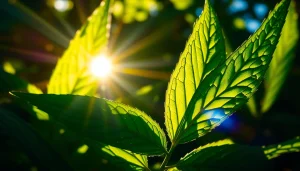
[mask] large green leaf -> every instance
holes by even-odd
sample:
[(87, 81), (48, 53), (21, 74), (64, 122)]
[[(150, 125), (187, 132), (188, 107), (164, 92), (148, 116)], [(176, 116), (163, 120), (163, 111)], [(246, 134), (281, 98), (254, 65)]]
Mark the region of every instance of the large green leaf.
[(285, 81), (290, 69), (293, 60), (295, 55), (295, 50), (298, 40), (299, 36), (298, 31), (298, 17), (297, 12), (295, 8), (295, 3), (291, 3), (284, 27), (283, 28), (279, 42), (275, 51), (273, 57), (272, 61), (266, 75), (265, 86), (265, 93), (264, 97), (262, 101), (262, 105), (261, 112), (266, 112), (271, 107), (279, 93), (282, 86)]
[(152, 120), (149, 116), (139, 110), (123, 104), (100, 98), (84, 96), (68, 95), (60, 95), (46, 94), (42, 95), (22, 93), (15, 92), (14, 94), (19, 97), (30, 102), (31, 104), (35, 105), (40, 109), (48, 113), (55, 120), (65, 125), (70, 129), (83, 136), (96, 141), (132, 151), (132, 152), (150, 155), (160, 155), (165, 153), (167, 144), (165, 135), (163, 131), (156, 122)]
[(296, 152), (300, 152), (300, 137), (296, 137), (296, 138), (279, 144), (266, 146), (267, 147), (263, 147), (264, 152), (268, 159), (272, 159), (277, 157), (283, 154), (288, 153)]
[(110, 0), (104, 0), (100, 5), (88, 19), (86, 24), (77, 32), (74, 38), (70, 43), (69, 48), (65, 52), (62, 57), (59, 61), (50, 80), (48, 87), (48, 94), (67, 94), (90, 95), (94, 95), (97, 88), (97, 83), (98, 81), (96, 77), (92, 75), (89, 69), (89, 65), (92, 59), (100, 55), (106, 51), (106, 47), (108, 40), (109, 31), (110, 25), (110, 16), (109, 14)]
[[(239, 107), (247, 102), (249, 98), (254, 93), (261, 82), (268, 67), (280, 36), (280, 33), (284, 24), (290, 1), (291, 0), (283, 0), (280, 4), (276, 5), (275, 9), (269, 14), (267, 19), (262, 24), (260, 28), (255, 33), (227, 58), (225, 62), (221, 59), (215, 59), (215, 61), (222, 61), (219, 66), (214, 66), (211, 70), (199, 83), (197, 89), (192, 88), (194, 84), (190, 81), (185, 87), (181, 84), (172, 83), (172, 79), (167, 93), (166, 112), (167, 119), (166, 123), (170, 137), (173, 143), (184, 143), (195, 139), (205, 134), (217, 126), (231, 114), (236, 111)], [(185, 60), (180, 60), (181, 67), (176, 67), (175, 74), (181, 71), (189, 71), (198, 64), (191, 65)], [(191, 80), (194, 74), (182, 72), (181, 77), (176, 79), (178, 83), (185, 80)], [(192, 55), (191, 59), (196, 61), (198, 53)], [(185, 97), (191, 97), (188, 104), (184, 101)], [(173, 105), (168, 105), (169, 101), (174, 101)], [(189, 48), (195, 51), (196, 48)], [(201, 69), (206, 68), (204, 65)], [(200, 36), (200, 40), (204, 41)], [(191, 96), (187, 96), (190, 92)], [(177, 111), (180, 111), (180, 116)], [(191, 90), (195, 90), (193, 93)]]
[(191, 105), (196, 105), (192, 99), (197, 90), (201, 87), (202, 82), (211, 74), (212, 70), (225, 60), (225, 47), (221, 29), (215, 13), (210, 4), (209, 1), (206, 1), (203, 12), (198, 21), (195, 23), (193, 31), (189, 39), (183, 52), (180, 56), (179, 62), (176, 67), (172, 75), (166, 94), (165, 110), (166, 126), (168, 134), (171, 140), (173, 140), (176, 134), (184, 128), (179, 126), (186, 114), (187, 108)]
[(43, 138), (39, 136), (36, 132), (30, 125), (25, 122), (14, 113), (5, 109), (0, 108), (0, 132), (13, 140), (30, 158), (38, 167), (39, 169), (44, 170), (72, 170), (70, 166), (63, 160), (61, 156), (54, 151), (50, 145), (45, 142)]
[(136, 154), (132, 152), (118, 148), (112, 146), (99, 143), (90, 142), (89, 144), (88, 142), (89, 147), (98, 154), (112, 163), (117, 165), (121, 167), (126, 170), (150, 170), (148, 167), (148, 163), (147, 156), (138, 154)]
[(267, 158), (266, 158), (262, 149), (258, 146), (247, 146), (243, 145), (233, 144), (233, 142), (229, 140), (220, 140), (222, 141), (215, 142), (198, 148), (189, 153), (181, 159), (175, 166), (181, 170), (186, 170), (194, 168), (199, 170), (206, 169), (211, 170), (209, 169), (222, 170), (248, 170), (263, 169), (262, 164), (267, 162)]

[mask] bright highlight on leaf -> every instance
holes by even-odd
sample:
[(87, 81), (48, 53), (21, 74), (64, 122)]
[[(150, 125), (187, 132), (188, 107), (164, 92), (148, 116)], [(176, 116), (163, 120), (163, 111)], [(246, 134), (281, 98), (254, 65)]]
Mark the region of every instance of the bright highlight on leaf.
[[(257, 89), (263, 78), (271, 60), (280, 36), (281, 31), (284, 24), (290, 2), (290, 0), (284, 0), (278, 4), (261, 26), (255, 33), (228, 57), (225, 56), (225, 45), (220, 27), (215, 13), (208, 0), (206, 0), (204, 10), (199, 19), (195, 24), (192, 34), (187, 42), (187, 44), (173, 73), (167, 90), (165, 106), (166, 127), (173, 146), (182, 143), (186, 143), (204, 135), (220, 124), (230, 115), (248, 101), (248, 100)], [(221, 118), (214, 115), (208, 116), (204, 111), (222, 109), (224, 114)]]
[(107, 77), (111, 74), (112, 70), (112, 64), (110, 60), (106, 57), (105, 56), (102, 56), (95, 58), (91, 61), (90, 65), (90, 69), (93, 75), (97, 76), (98, 77), (103, 78)]

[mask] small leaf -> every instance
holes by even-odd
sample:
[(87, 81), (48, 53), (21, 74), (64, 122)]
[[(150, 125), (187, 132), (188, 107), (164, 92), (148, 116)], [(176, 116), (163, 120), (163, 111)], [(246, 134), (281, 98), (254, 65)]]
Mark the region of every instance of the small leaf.
[[(227, 117), (247, 102), (251, 95), (255, 92), (262, 80), (267, 69), (279, 38), (281, 30), (283, 26), (289, 5), (290, 0), (284, 0), (278, 4), (261, 26), (255, 33), (227, 58), (225, 62), (221, 59), (217, 59), (213, 62), (220, 61), (221, 63), (212, 67), (211, 72), (207, 73), (205, 78), (201, 81), (196, 89), (192, 88), (190, 73), (185, 74), (183, 72), (180, 79), (178, 79), (177, 84), (172, 84), (172, 79), (169, 87), (172, 91), (168, 90), (166, 113), (167, 119), (167, 129), (173, 143), (185, 143), (193, 140), (207, 133), (224, 121)], [(189, 70), (196, 67), (189, 64), (183, 60), (181, 69), (177, 67), (174, 72)], [(188, 103), (183, 104), (186, 92), (192, 96)], [(168, 101), (178, 101), (177, 108), (172, 107), (177, 103), (168, 106)], [(189, 80), (189, 84), (183, 85), (179, 82)], [(192, 60), (196, 60), (199, 53), (193, 55)], [(179, 110), (181, 115), (177, 115)]]
[(122, 169), (129, 170), (149, 170), (147, 156), (138, 154), (136, 154), (132, 152), (118, 148), (100, 143), (89, 142), (88, 144), (90, 148), (94, 151), (100, 156), (108, 160), (114, 164), (122, 167)]
[(250, 97), (248, 103), (247, 101), (247, 106), (251, 114), (255, 117), (260, 117), (258, 112), (257, 111), (257, 107), (255, 99), (255, 98), (254, 94), (251, 98)]
[(288, 153), (296, 152), (300, 152), (300, 137), (296, 137), (296, 138), (276, 145), (271, 145), (264, 147), (263, 148), (265, 154), (268, 159), (272, 159), (277, 157), (283, 154)]
[(195, 105), (195, 100), (191, 100), (194, 98), (196, 92), (202, 85), (203, 80), (209, 76), (214, 68), (218, 66), (220, 63), (225, 61), (225, 47), (222, 32), (216, 15), (209, 2), (210, 1), (205, 1), (204, 10), (199, 19), (195, 24), (193, 31), (189, 39), (183, 52), (180, 56), (179, 62), (176, 67), (171, 77), (166, 94), (165, 110), (166, 126), (168, 134), (172, 141), (176, 135), (184, 128), (178, 126), (185, 121), (184, 115), (187, 115), (187, 110), (191, 105)]
[(35, 86), (22, 79), (17, 76), (6, 72), (1, 68), (0, 69), (0, 83), (1, 81), (0, 88), (0, 93), (7, 93), (10, 91), (17, 90), (22, 91), (26, 91), (32, 93), (40, 94), (43, 92)]
[(151, 155), (160, 155), (165, 153), (167, 144), (165, 135), (163, 131), (156, 122), (152, 120), (149, 116), (139, 110), (123, 104), (99, 98), (94, 97), (70, 95), (58, 95), (46, 94), (42, 95), (22, 93), (14, 92), (13, 94), (35, 105), (40, 109), (46, 112), (55, 120), (63, 124), (70, 129), (79, 134), (85, 137), (93, 140), (137, 153)]
[[(7, 93), (10, 91), (16, 91), (16, 90), (21, 91), (30, 92), (28, 93), (42, 94), (42, 91), (34, 85), (27, 82), (28, 81), (23, 80), (17, 76), (6, 72), (4, 71), (0, 68), (0, 83), (1, 81), (0, 88), (0, 93)], [(48, 120), (49, 118), (48, 114), (38, 109), (34, 106), (29, 106), (31, 107), (26, 108), (31, 114), (36, 115), (36, 117), (40, 120)]]
[(76, 34), (74, 38), (70, 43), (69, 48), (65, 52), (62, 57), (59, 61), (50, 80), (48, 87), (48, 94), (67, 94), (90, 95), (94, 95), (97, 88), (97, 84), (98, 80), (93, 76), (89, 70), (89, 65), (92, 59), (100, 55), (105, 52), (108, 39), (110, 24), (110, 16), (109, 14), (110, 0), (104, 0), (100, 5), (93, 13), (88, 19), (87, 23)]
[(262, 107), (261, 112), (263, 113), (269, 110), (279, 93), (282, 86), (285, 81), (290, 69), (295, 55), (295, 51), (299, 36), (298, 31), (298, 15), (295, 6), (295, 2), (291, 1), (294, 3), (291, 3), (284, 27), (283, 28), (279, 42), (275, 51), (273, 57), (272, 61), (266, 75), (265, 86), (265, 93), (264, 97), (262, 101)]
[(205, 169), (209, 170), (213, 169), (218, 170), (234, 170), (243, 169), (241, 170), (261, 169), (263, 163), (267, 161), (267, 159), (264, 154), (263, 150), (258, 146), (248, 146), (235, 144), (230, 140), (226, 139), (203, 146), (196, 149), (189, 153), (181, 159), (175, 166), (180, 170), (196, 169), (200, 170)]

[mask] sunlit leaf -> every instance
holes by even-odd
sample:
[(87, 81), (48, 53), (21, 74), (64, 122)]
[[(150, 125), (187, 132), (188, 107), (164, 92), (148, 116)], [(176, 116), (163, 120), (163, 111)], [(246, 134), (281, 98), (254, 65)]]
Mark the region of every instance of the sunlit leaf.
[(5, 135), (10, 138), (16, 142), (20, 149), (24, 150), (28, 156), (34, 163), (38, 165), (41, 170), (71, 170), (70, 166), (63, 160), (59, 154), (55, 152), (51, 146), (46, 142), (45, 142), (43, 138), (39, 136), (31, 126), (25, 122), (14, 113), (5, 109), (0, 108), (0, 133)]
[(295, 50), (298, 40), (299, 36), (298, 31), (298, 17), (295, 6), (295, 3), (291, 3), (284, 27), (283, 28), (279, 42), (275, 51), (273, 57), (272, 61), (266, 75), (265, 86), (265, 94), (262, 103), (262, 107), (261, 112), (266, 112), (271, 107), (279, 93), (282, 86), (285, 81), (291, 67), (291, 65), (295, 55)]
[[(205, 73), (204, 77), (194, 77), (201, 80), (198, 84), (194, 84), (193, 79), (195, 73), (189, 72), (200, 64), (199, 59), (197, 64), (192, 65), (184, 58), (181, 59), (172, 76), (167, 94), (166, 107), (166, 113), (167, 119), (166, 123), (167, 129), (173, 143), (184, 143), (195, 139), (205, 134), (217, 126), (240, 107), (245, 104), (258, 87), (262, 80), (270, 62), (280, 35), (285, 19), (290, 0), (282, 0), (269, 15), (267, 19), (263, 22), (261, 27), (255, 33), (227, 58), (225, 62), (220, 58), (223, 50), (223, 45), (217, 57), (213, 62), (213, 64), (221, 61), (220, 65), (215, 65), (211, 68), (206, 66), (200, 65), (200, 69), (204, 69), (209, 68), (211, 72)], [(191, 54), (190, 61), (195, 61), (201, 52)], [(205, 37), (200, 36), (200, 40), (205, 41)], [(205, 49), (205, 45), (201, 44), (200, 48)], [(210, 35), (206, 32), (203, 32), (204, 35)], [(191, 50), (197, 48), (190, 47)], [(208, 53), (211, 55), (215, 53)], [(211, 42), (215, 45), (215, 42)]]
[(263, 148), (265, 154), (268, 159), (272, 159), (277, 157), (283, 154), (287, 153), (300, 152), (300, 137), (296, 137), (296, 138), (279, 144), (273, 145), (268, 146), (264, 147)]
[(200, 170), (204, 169), (211, 170), (209, 169), (216, 170), (236, 170), (240, 169), (243, 170), (260, 169), (263, 163), (267, 161), (267, 159), (264, 154), (263, 150), (258, 146), (248, 146), (235, 144), (230, 140), (226, 139), (203, 146), (196, 149), (189, 153), (181, 159), (175, 166), (181, 170), (196, 169)]
[(149, 116), (139, 110), (123, 104), (99, 98), (94, 97), (70, 95), (60, 95), (46, 94), (42, 95), (22, 93), (14, 92), (14, 94), (22, 99), (29, 101), (31, 104), (35, 105), (40, 109), (48, 113), (55, 120), (63, 124), (70, 129), (83, 136), (96, 141), (132, 151), (132, 152), (151, 155), (160, 155), (165, 153), (167, 144), (165, 135), (163, 131), (156, 122), (152, 120)]
[(74, 38), (70, 43), (69, 48), (65, 52), (62, 57), (59, 61), (50, 80), (48, 87), (48, 94), (70, 94), (89, 95), (93, 95), (97, 89), (97, 78), (90, 73), (89, 66), (92, 59), (106, 53), (106, 47), (108, 40), (109, 31), (110, 25), (110, 16), (109, 14), (110, 0), (104, 0), (100, 5), (88, 19), (86, 23), (76, 34)]
[(100, 143), (95, 143), (91, 142), (90, 144), (89, 142), (89, 147), (99, 155), (106, 159), (112, 163), (121, 167), (126, 170), (149, 170), (148, 167), (148, 163), (147, 156), (138, 154), (136, 154), (132, 152), (118, 148)]
[(181, 131), (185, 127), (179, 127), (180, 123), (184, 121), (184, 115), (187, 115), (187, 110), (190, 105), (195, 105), (195, 100), (192, 99), (197, 90), (201, 87), (202, 81), (210, 75), (213, 69), (225, 60), (225, 52), (224, 41), (220, 27), (215, 13), (207, 0), (206, 2), (203, 13), (195, 24), (192, 34), (189, 39), (176, 67), (173, 73), (166, 93), (165, 112), (167, 133), (172, 141), (177, 133)]

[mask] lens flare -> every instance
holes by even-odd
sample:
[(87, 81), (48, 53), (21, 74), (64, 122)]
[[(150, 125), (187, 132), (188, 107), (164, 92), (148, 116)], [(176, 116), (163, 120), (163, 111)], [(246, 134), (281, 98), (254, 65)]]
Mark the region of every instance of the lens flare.
[(91, 73), (97, 77), (102, 78), (108, 77), (111, 74), (112, 70), (112, 64), (110, 60), (106, 57), (103, 54), (102, 56), (94, 58), (91, 62), (90, 65), (90, 69)]

